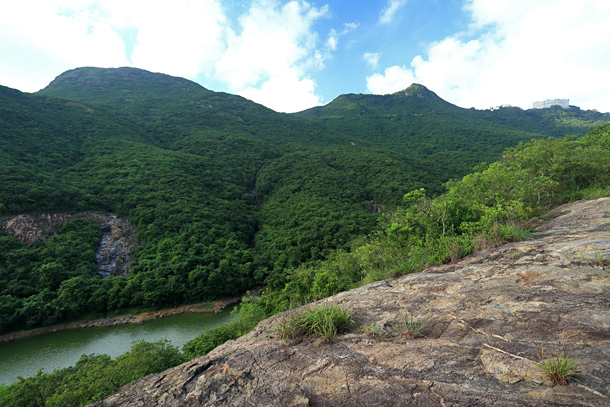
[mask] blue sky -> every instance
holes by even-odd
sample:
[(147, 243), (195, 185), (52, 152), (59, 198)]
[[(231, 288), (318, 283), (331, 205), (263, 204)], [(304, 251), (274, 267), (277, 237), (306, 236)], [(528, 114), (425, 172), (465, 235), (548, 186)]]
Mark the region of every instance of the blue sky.
[(571, 104), (606, 112), (610, 111), (610, 0), (398, 0), (361, 1), (333, 0), (326, 1), (278, 0), (21, 0), (4, 2), (0, 9), (0, 84), (28, 92), (38, 91), (63, 71), (82, 66), (116, 67), (131, 66), (190, 79), (212, 90), (238, 94), (281, 112), (292, 112), (327, 103), (341, 94), (354, 92), (381, 94), (397, 92), (415, 82), (423, 84), (447, 100), (462, 107), (486, 108), (507, 103), (529, 109), (533, 101), (551, 98), (569, 98)]

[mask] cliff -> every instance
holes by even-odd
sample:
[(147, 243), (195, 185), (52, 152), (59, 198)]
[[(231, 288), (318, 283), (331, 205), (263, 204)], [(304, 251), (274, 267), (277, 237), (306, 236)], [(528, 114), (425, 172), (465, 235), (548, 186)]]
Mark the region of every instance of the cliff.
[[(157, 375), (153, 375), (127, 385), (93, 406), (504, 406), (610, 406), (610, 275), (606, 266), (610, 255), (610, 197), (596, 200), (576, 202), (556, 209), (538, 226), (532, 240), (481, 252), (455, 263), (427, 269), (423, 272), (367, 285), (322, 301), (350, 309), (361, 328), (374, 322), (386, 332), (397, 330), (404, 316), (425, 320), (427, 324), (420, 339), (408, 339), (392, 336), (375, 340), (358, 331), (341, 336), (331, 345), (321, 345), (308, 338), (287, 342), (274, 338), (274, 327), (281, 314), (261, 322), (250, 334), (221, 346), (210, 353)], [(578, 381), (566, 386), (554, 386), (538, 367), (538, 348), (544, 348), (547, 353), (560, 352), (563, 346), (579, 363)]]

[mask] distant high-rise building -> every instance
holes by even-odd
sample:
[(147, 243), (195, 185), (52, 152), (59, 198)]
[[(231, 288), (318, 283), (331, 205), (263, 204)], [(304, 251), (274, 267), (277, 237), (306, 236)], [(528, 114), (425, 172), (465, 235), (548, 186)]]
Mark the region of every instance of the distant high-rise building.
[(563, 108), (568, 108), (569, 106), (569, 99), (546, 99), (548, 100), (534, 102), (533, 104), (533, 108), (547, 108), (553, 106), (559, 106)]

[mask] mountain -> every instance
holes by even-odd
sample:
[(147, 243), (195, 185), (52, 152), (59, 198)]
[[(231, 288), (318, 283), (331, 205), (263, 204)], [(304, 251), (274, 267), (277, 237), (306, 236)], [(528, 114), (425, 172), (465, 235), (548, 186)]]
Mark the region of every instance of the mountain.
[[(260, 284), (279, 289), (285, 284), (287, 274), (304, 265), (316, 264), (339, 250), (349, 251), (353, 244), (379, 229), (378, 220), (401, 203), (405, 193), (424, 187), (435, 196), (443, 191), (443, 183), (466, 174), (479, 162), (496, 160), (504, 149), (531, 139), (559, 135), (558, 119), (564, 127), (585, 120), (574, 113), (550, 120), (547, 115), (511, 112), (528, 118), (526, 125), (510, 121), (508, 112), (481, 112), (454, 106), (419, 84), (392, 95), (344, 95), (325, 106), (290, 115), (278, 113), (238, 96), (210, 91), (188, 80), (131, 68), (79, 68), (60, 75), (46, 88), (32, 95), (0, 86), (0, 222), (25, 213), (113, 213), (130, 221), (138, 229), (130, 276), (101, 279), (95, 272), (99, 229), (84, 216), (76, 216), (47, 241), (28, 246), (11, 236), (0, 236), (0, 332), (32, 327), (88, 315), (102, 315), (134, 307), (158, 307), (234, 295)], [(580, 112), (591, 120), (604, 119), (592, 113)]]
[[(285, 285), (276, 288), (273, 279), (255, 296), (245, 295), (231, 322), (206, 330), (183, 346), (182, 352), (165, 341), (135, 343), (130, 352), (113, 360), (107, 355), (83, 355), (75, 366), (31, 377), (0, 389), (0, 405), (32, 405), (38, 403), (116, 405), (148, 404), (193, 405), (225, 405), (395, 404), (399, 393), (419, 405), (463, 404), (572, 406), (577, 399), (588, 405), (606, 405), (608, 368), (607, 342), (608, 311), (608, 210), (610, 191), (610, 125), (600, 126), (581, 138), (541, 139), (510, 149), (497, 162), (449, 183), (445, 193), (431, 198), (422, 188), (405, 194), (404, 204), (383, 215), (378, 232), (352, 242), (349, 249), (331, 251), (323, 261), (306, 262), (284, 269)], [(19, 263), (9, 274), (16, 277), (28, 270), (28, 256), (57, 259), (33, 275), (49, 285), (39, 294), (42, 313), (57, 306), (50, 286), (60, 284), (58, 299), (67, 305), (78, 305), (79, 295), (90, 298), (82, 279), (58, 280), (61, 265), (57, 255), (73, 258), (83, 256), (86, 241), (93, 243), (101, 230), (75, 215), (71, 221), (57, 225), (61, 232), (30, 253), (12, 239), (0, 239), (10, 250), (0, 250), (0, 259)], [(118, 301), (144, 294), (157, 281), (146, 279), (138, 292), (138, 276), (102, 280), (111, 283), (109, 300)], [(3, 294), (0, 310), (3, 322), (9, 310), (19, 299)], [(16, 315), (28, 315), (38, 304), (29, 297)], [(87, 304), (97, 304), (108, 290), (95, 290)], [(15, 277), (9, 283), (13, 292), (29, 288)], [(165, 291), (174, 290), (178, 275), (168, 278)], [(170, 239), (158, 256), (171, 252)], [(82, 263), (74, 271), (85, 273)], [(320, 302), (297, 308), (323, 298)]]
[(524, 110), (519, 108), (504, 108), (492, 111), (460, 108), (445, 101), (423, 85), (413, 84), (405, 90), (388, 95), (368, 95), (356, 94), (342, 95), (326, 105), (313, 108), (296, 114), (301, 117), (310, 118), (332, 130), (365, 140), (373, 144), (382, 145), (392, 150), (401, 150), (418, 157), (430, 165), (438, 164), (444, 180), (468, 173), (472, 168), (481, 162), (493, 162), (507, 148), (532, 139), (570, 135), (582, 136), (592, 128), (610, 121), (610, 115), (591, 111), (582, 111), (576, 107), (565, 110), (560, 108)]

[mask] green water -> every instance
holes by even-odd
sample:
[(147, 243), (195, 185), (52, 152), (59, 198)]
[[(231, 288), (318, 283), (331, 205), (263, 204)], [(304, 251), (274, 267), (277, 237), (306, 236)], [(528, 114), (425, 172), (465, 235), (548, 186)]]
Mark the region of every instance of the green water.
[(151, 342), (161, 339), (166, 338), (175, 346), (180, 348), (188, 341), (194, 338), (208, 328), (230, 321), (231, 306), (217, 314), (209, 313), (185, 313), (148, 321), (142, 324), (128, 324), (116, 326), (99, 328), (82, 328), (55, 332), (0, 344), (0, 384), (8, 385), (16, 381), (18, 376), (27, 377), (33, 375), (41, 368), (48, 372), (74, 365), (82, 354), (107, 354), (114, 358), (130, 350), (132, 341), (141, 339)]

